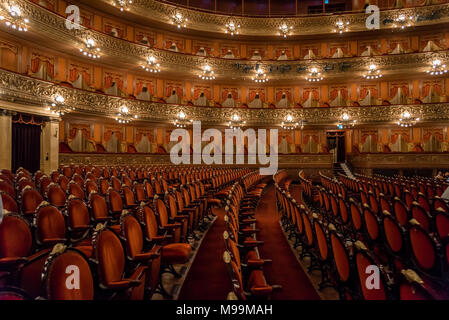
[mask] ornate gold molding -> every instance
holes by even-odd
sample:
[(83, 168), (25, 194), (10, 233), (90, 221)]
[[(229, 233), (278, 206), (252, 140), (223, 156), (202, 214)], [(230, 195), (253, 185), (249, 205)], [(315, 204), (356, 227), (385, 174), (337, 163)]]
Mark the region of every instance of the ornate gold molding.
[(348, 160), (354, 168), (395, 168), (428, 168), (449, 167), (449, 153), (382, 153), (376, 154), (372, 153), (368, 154), (353, 155), (348, 157)]
[[(269, 60), (260, 62), (245, 60), (231, 60), (211, 57), (207, 58), (148, 47), (135, 43), (110, 36), (100, 32), (84, 28), (69, 30), (65, 27), (65, 19), (37, 5), (24, 0), (20, 0), (24, 13), (30, 20), (31, 27), (42, 36), (59, 44), (58, 49), (75, 54), (80, 46), (90, 37), (102, 50), (102, 60), (120, 68), (137, 71), (139, 67), (151, 53), (161, 65), (165, 76), (185, 77), (187, 79), (197, 79), (203, 65), (207, 62), (213, 69), (217, 77), (217, 81), (239, 81), (248, 80), (259, 63), (268, 73), (271, 83), (290, 81), (297, 83), (307, 83), (305, 79), (309, 66), (314, 66), (322, 70), (326, 81), (335, 81), (344, 82), (350, 79), (358, 78), (362, 79), (362, 73), (366, 72), (368, 65), (374, 63), (380, 67), (385, 77), (391, 76), (398, 77), (405, 75), (409, 78), (411, 69), (415, 76), (423, 75), (431, 60), (437, 58), (443, 61), (449, 60), (449, 51), (411, 53), (394, 55), (386, 55), (370, 57), (352, 57), (333, 59), (333, 58), (306, 60), (277, 61)], [(449, 4), (431, 7), (443, 7), (448, 10), (447, 16), (449, 17)], [(68, 45), (73, 47), (73, 53), (66, 50)], [(428, 7), (418, 9), (429, 9)]]
[(279, 126), (289, 113), (297, 120), (304, 119), (307, 125), (335, 125), (345, 112), (353, 119), (357, 119), (360, 124), (372, 124), (391, 123), (397, 121), (404, 111), (408, 111), (413, 115), (419, 117), (425, 122), (441, 122), (449, 119), (449, 103), (437, 103), (417, 105), (403, 105), (356, 107), (309, 108), (295, 109), (251, 109), (229, 108), (203, 107), (156, 103), (116, 97), (83, 90), (69, 88), (60, 86), (51, 82), (41, 80), (4, 70), (0, 70), (0, 85), (1, 95), (0, 100), (32, 105), (40, 105), (43, 109), (52, 102), (52, 98), (59, 94), (65, 98), (65, 104), (69, 107), (75, 109), (74, 113), (89, 115), (94, 115), (113, 118), (122, 106), (126, 105), (132, 113), (139, 115), (139, 121), (155, 122), (165, 124), (172, 122), (181, 110), (191, 119), (201, 121), (205, 125), (221, 126), (226, 124), (231, 118), (236, 113), (251, 126)]
[[(311, 16), (279, 18), (245, 17), (233, 16), (232, 19), (241, 24), (240, 35), (265, 37), (270, 36), (278, 36), (278, 29), (284, 20), (294, 27), (292, 33), (295, 36), (299, 36), (333, 34), (333, 30), (337, 21), (342, 20), (350, 22), (350, 32), (367, 32), (371, 31), (366, 28), (366, 19), (370, 15), (363, 13), (348, 13), (339, 15), (329, 14)], [(419, 19), (413, 25), (420, 26), (449, 22), (449, 4), (443, 4), (439, 5), (425, 6), (420, 7), (399, 9), (390, 9), (380, 11), (380, 29), (391, 29), (393, 26), (393, 20), (402, 14), (406, 16), (413, 16)], [(186, 29), (211, 33), (217, 33), (224, 34), (225, 29), (224, 27), (229, 18), (229, 15), (209, 13), (193, 9), (178, 8), (189, 20)], [(176, 6), (154, 0), (135, 0), (130, 12), (140, 17), (160, 23), (168, 25)], [(111, 6), (110, 1), (106, 0), (96, 0), (104, 6)], [(81, 1), (89, 5), (88, 1)]]
[[(59, 153), (59, 161), (60, 165), (80, 164), (107, 165), (171, 165), (170, 155), (138, 154), (134, 153), (128, 154), (100, 153)], [(332, 168), (332, 154), (309, 154), (305, 155), (297, 154), (292, 155), (279, 155), (278, 160), (278, 164), (279, 168)], [(245, 164), (239, 166), (248, 167), (259, 167), (259, 165), (251, 165)], [(213, 165), (222, 167), (226, 165)], [(232, 165), (232, 167), (240, 165)]]

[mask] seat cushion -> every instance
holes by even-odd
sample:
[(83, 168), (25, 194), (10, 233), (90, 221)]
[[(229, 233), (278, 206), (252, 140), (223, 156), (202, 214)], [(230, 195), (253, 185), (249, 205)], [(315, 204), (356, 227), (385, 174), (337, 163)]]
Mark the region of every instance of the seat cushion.
[(164, 263), (171, 264), (182, 264), (187, 262), (190, 256), (190, 254), (192, 250), (191, 246), (189, 244), (181, 243), (172, 243), (174, 244), (169, 244), (163, 247), (162, 252), (162, 260)]

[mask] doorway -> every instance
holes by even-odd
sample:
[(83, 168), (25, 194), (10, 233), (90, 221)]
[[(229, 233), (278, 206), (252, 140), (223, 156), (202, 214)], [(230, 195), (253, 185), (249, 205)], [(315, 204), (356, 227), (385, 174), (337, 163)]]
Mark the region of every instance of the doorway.
[(345, 132), (343, 131), (329, 131), (325, 134), (327, 134), (327, 140), (329, 152), (335, 153), (334, 154), (334, 162), (339, 163), (344, 163), (346, 160), (346, 153), (345, 136)]

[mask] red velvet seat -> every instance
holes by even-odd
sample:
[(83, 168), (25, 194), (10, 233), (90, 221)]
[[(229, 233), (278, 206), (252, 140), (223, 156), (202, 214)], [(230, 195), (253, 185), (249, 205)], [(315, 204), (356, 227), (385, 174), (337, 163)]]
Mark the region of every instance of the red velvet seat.
[(18, 205), (14, 198), (10, 195), (6, 193), (0, 192), (0, 194), (3, 206), (5, 213), (19, 213), (19, 210)]
[(22, 191), (21, 200), (22, 213), (27, 216), (33, 215), (35, 213), (36, 209), (41, 203), (43, 199), (42, 195), (35, 189), (29, 187), (27, 188), (26, 188)]
[(123, 248), (117, 236), (110, 230), (102, 229), (104, 230), (97, 230), (94, 236), (94, 246), (95, 257), (98, 262), (97, 268), (99, 277), (100, 287), (112, 293), (118, 292), (121, 298), (128, 298), (134, 300), (143, 300), (145, 292), (146, 271), (148, 267), (143, 265), (139, 265), (128, 273), (128, 275), (125, 274), (125, 256)]
[(91, 213), (91, 217), (93, 221), (100, 222), (105, 222), (111, 219), (106, 201), (104, 197), (97, 193), (91, 193), (89, 196), (89, 208)]
[(74, 181), (71, 181), (68, 186), (68, 188), (67, 193), (76, 197), (76, 198), (83, 199), (86, 197), (82, 188), (79, 184)]
[(63, 208), (65, 206), (66, 200), (66, 194), (64, 190), (58, 185), (54, 183), (53, 183), (48, 186), (46, 194), (47, 200), (48, 198), (49, 203), (59, 208)]

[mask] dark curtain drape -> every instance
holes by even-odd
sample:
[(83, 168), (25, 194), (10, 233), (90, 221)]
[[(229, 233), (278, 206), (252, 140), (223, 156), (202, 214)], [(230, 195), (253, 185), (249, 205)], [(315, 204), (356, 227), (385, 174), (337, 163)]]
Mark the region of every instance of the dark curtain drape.
[(345, 162), (346, 154), (345, 141), (345, 137), (344, 135), (340, 135), (337, 139), (337, 161), (340, 163)]
[(41, 130), (41, 125), (18, 123), (13, 121), (12, 130), (12, 168), (14, 173), (19, 167), (23, 167), (33, 173), (40, 169), (40, 152)]

